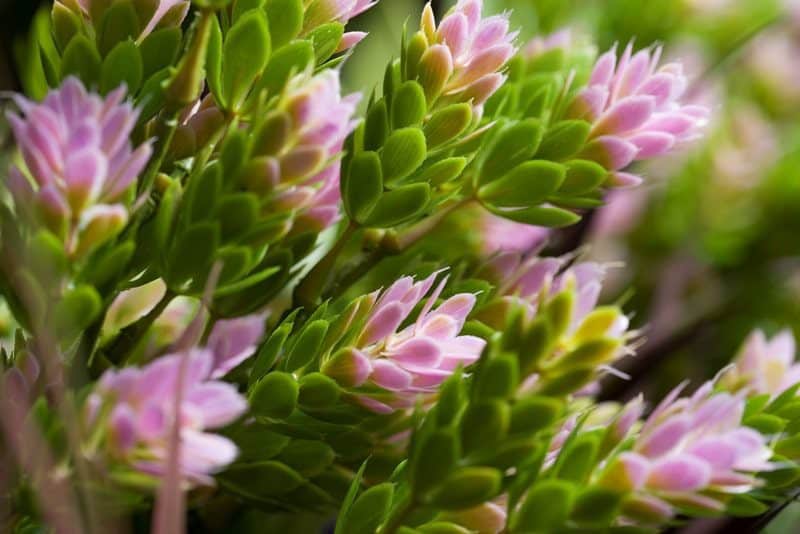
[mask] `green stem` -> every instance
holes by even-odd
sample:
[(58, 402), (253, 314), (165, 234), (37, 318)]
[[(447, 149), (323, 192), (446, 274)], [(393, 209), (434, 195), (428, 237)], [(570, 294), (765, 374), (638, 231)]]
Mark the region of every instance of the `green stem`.
[(404, 525), (405, 522), (408, 518), (416, 509), (417, 505), (416, 501), (409, 497), (399, 506), (393, 511), (380, 531), (380, 534), (396, 534), (397, 530)]
[(118, 364), (126, 361), (139, 344), (142, 338), (148, 331), (155, 321), (164, 311), (169, 304), (177, 295), (177, 294), (167, 289), (163, 297), (149, 313), (132, 324), (124, 328), (120, 332), (108, 348), (104, 350), (109, 360), (114, 363)]
[(343, 232), (339, 236), (335, 244), (304, 278), (297, 287), (294, 292), (294, 300), (299, 304), (303, 306), (314, 306), (317, 302), (332, 278), (333, 269), (338, 258), (341, 254), (353, 234), (357, 229), (356, 225), (350, 222)]

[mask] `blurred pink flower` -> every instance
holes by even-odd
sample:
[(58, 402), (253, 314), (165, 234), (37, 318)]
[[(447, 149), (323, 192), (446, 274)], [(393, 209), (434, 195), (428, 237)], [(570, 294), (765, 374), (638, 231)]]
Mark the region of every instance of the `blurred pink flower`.
[[(263, 320), (259, 316), (217, 322), (211, 333), (208, 346), (161, 357), (141, 369), (132, 367), (107, 371), (101, 378), (87, 402), (89, 425), (107, 425), (109, 451), (112, 456), (143, 472), (159, 476), (165, 476), (177, 387), (180, 382), (183, 386), (180, 410), (180, 469), (185, 483), (192, 485), (212, 485), (214, 480), (209, 476), (232, 462), (238, 453), (235, 444), (226, 438), (206, 431), (229, 425), (247, 410), (247, 402), (233, 385), (216, 380), (254, 352), (256, 343), (263, 333)], [(178, 377), (183, 370), (183, 381)]]
[(771, 339), (767, 339), (762, 330), (755, 330), (748, 337), (734, 360), (732, 368), (723, 376), (724, 383), (739, 387), (744, 387), (752, 393), (776, 396), (795, 384), (800, 383), (800, 362), (795, 362), (795, 341), (791, 331), (785, 330), (777, 334)]
[(515, 253), (528, 253), (542, 246), (550, 234), (550, 228), (529, 225), (512, 221), (494, 215), (484, 210), (480, 210), (479, 232), (481, 236), (482, 255), (489, 256), (493, 254), (510, 252)]
[(630, 43), (618, 61), (615, 48), (607, 52), (596, 61), (587, 87), (580, 91), (572, 103), (568, 113), (571, 117), (590, 121), (593, 125), (590, 134), (590, 141), (584, 150), (583, 157), (597, 161), (612, 172), (613, 182), (619, 186), (635, 185), (641, 182), (641, 177), (622, 171), (634, 161), (648, 159), (668, 153), (677, 145), (698, 139), (708, 119), (709, 110), (703, 106), (687, 104), (680, 101), (689, 85), (680, 63), (672, 63), (658, 67), (661, 49), (642, 50), (634, 54)]
[(126, 93), (124, 86), (110, 93), (105, 99), (88, 92), (76, 78), (68, 78), (59, 89), (51, 91), (40, 105), (17, 95), (13, 98), (23, 115), (9, 112), (7, 116), (26, 165), (25, 170), (13, 165), (10, 170), (8, 184), (18, 210), (40, 222), (65, 241), (70, 254), (81, 254), (98, 245), (118, 232), (127, 223), (128, 213), (122, 198), (145, 167), (152, 151), (149, 143), (144, 143), (133, 151), (129, 136), (137, 121), (138, 113), (129, 103), (122, 103)]
[(356, 395), (357, 401), (368, 409), (380, 413), (390, 413), (396, 410), (413, 407), (418, 397), (431, 401), (442, 382), (460, 366), (469, 366), (479, 358), (486, 341), (477, 337), (459, 334), (467, 317), (475, 304), (475, 296), (467, 293), (453, 295), (434, 309), (435, 304), (447, 280), (442, 280), (425, 302), (413, 323), (397, 331), (433, 286), (438, 272), (417, 283), (410, 277), (402, 277), (387, 289), (369, 296), (373, 304), (363, 330), (352, 347), (338, 354), (323, 367), (323, 371), (334, 377), (346, 386), (360, 388)]
[(421, 29), (427, 39), (429, 47), (421, 57), (419, 67), (421, 80), (429, 79), (446, 80), (441, 92), (450, 100), (467, 102), (472, 101), (474, 106), (480, 107), (505, 81), (506, 76), (500, 72), (516, 51), (514, 41), (518, 32), (509, 32), (509, 20), (506, 14), (482, 18), (483, 0), (459, 0), (455, 7), (447, 13), (437, 26), (430, 2), (423, 10)]
[(631, 450), (621, 454), (611, 462), (602, 479), (602, 484), (621, 490), (634, 492), (631, 508), (640, 511), (645, 509), (658, 521), (668, 520), (674, 513), (674, 506), (688, 505), (718, 512), (725, 507), (720, 495), (748, 492), (759, 485), (756, 473), (773, 469), (773, 464), (769, 462), (772, 454), (765, 437), (753, 429), (742, 426), (745, 401), (743, 397), (713, 392), (714, 384), (709, 381), (690, 397), (677, 398), (683, 386), (675, 389), (660, 403), (645, 422)]
[(565, 28), (544, 36), (536, 36), (526, 43), (522, 49), (522, 53), (525, 58), (532, 59), (538, 57), (554, 49), (565, 49), (569, 47), (573, 40), (572, 32), (569, 28)]

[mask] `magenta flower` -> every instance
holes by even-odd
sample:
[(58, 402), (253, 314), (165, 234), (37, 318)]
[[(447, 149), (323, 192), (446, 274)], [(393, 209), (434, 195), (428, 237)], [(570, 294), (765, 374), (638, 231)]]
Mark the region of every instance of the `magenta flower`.
[(356, 125), (353, 115), (361, 94), (352, 94), (344, 98), (340, 96), (339, 72), (335, 70), (327, 70), (311, 78), (300, 76), (291, 81), (278, 111), (271, 117), (279, 126), (269, 122), (265, 128), (268, 137), (262, 146), (255, 147), (258, 158), (254, 161), (250, 172), (246, 173), (245, 186), (256, 192), (273, 194), (272, 207), (276, 211), (292, 211), (298, 216), (295, 222), (295, 231), (320, 231), (336, 222), (340, 216), (339, 199), (340, 160), (344, 141)]
[(630, 508), (643, 516), (651, 516), (654, 521), (664, 521), (673, 515), (674, 506), (689, 505), (715, 511), (723, 510), (725, 495), (747, 492), (760, 484), (755, 474), (775, 468), (769, 461), (773, 454), (766, 442), (766, 438), (756, 431), (742, 426), (745, 398), (727, 393), (713, 393), (713, 383), (708, 382), (690, 397), (677, 398), (683, 386), (678, 387), (664, 399), (645, 422), (631, 450), (623, 453), (613, 460), (603, 477), (603, 484), (634, 493)]
[(658, 67), (662, 49), (642, 50), (634, 54), (630, 43), (617, 62), (616, 49), (606, 52), (596, 62), (587, 87), (580, 91), (572, 103), (568, 113), (573, 118), (584, 119), (592, 123), (589, 143), (584, 150), (583, 157), (595, 160), (611, 171), (614, 183), (621, 186), (634, 185), (641, 181), (641, 177), (622, 171), (633, 162), (666, 154), (678, 145), (698, 139), (708, 119), (709, 110), (702, 106), (686, 104), (680, 101), (689, 85), (680, 63), (672, 63)]
[(459, 0), (455, 7), (449, 11), (437, 26), (431, 5), (427, 3), (422, 14), (421, 28), (430, 46), (420, 58), (420, 80), (441, 79), (446, 80), (441, 92), (451, 100), (466, 102), (471, 101), (479, 107), (504, 83), (506, 76), (500, 72), (517, 50), (513, 44), (518, 32), (509, 32), (509, 20), (507, 14), (482, 18), (483, 0)]
[(76, 78), (68, 78), (59, 89), (50, 92), (41, 105), (17, 95), (14, 99), (23, 115), (8, 112), (8, 119), (25, 163), (25, 168), (11, 166), (8, 185), (18, 210), (36, 220), (65, 240), (68, 251), (72, 254), (82, 254), (117, 233), (126, 224), (128, 213), (123, 197), (144, 168), (151, 154), (151, 145), (146, 142), (133, 151), (129, 137), (139, 114), (129, 103), (123, 103), (126, 90), (122, 86), (103, 99), (97, 95), (88, 93)]
[(768, 340), (761, 330), (756, 330), (748, 336), (734, 361), (734, 366), (722, 377), (726, 384), (738, 387), (744, 387), (748, 392), (758, 394), (768, 394), (776, 396), (795, 384), (800, 383), (800, 362), (795, 362), (795, 341), (791, 331), (785, 330)]
[[(179, 26), (187, 15), (190, 7), (190, 0), (134, 0), (137, 14), (144, 19), (138, 21), (141, 29), (138, 39), (142, 40), (155, 30), (162, 27)], [(115, 0), (76, 0), (84, 15), (95, 18), (95, 24), (100, 25), (104, 11), (113, 4)], [(70, 7), (74, 3), (61, 0), (55, 3)]]
[(230, 439), (207, 432), (232, 423), (247, 410), (247, 402), (234, 386), (215, 379), (223, 375), (253, 353), (257, 341), (263, 333), (263, 319), (258, 316), (217, 323), (210, 336), (208, 346), (161, 357), (143, 368), (127, 368), (107, 371), (101, 378), (87, 402), (89, 425), (107, 424), (107, 448), (112, 457), (148, 474), (162, 477), (166, 472), (170, 437), (174, 422), (173, 415), (179, 376), (183, 370), (182, 403), (180, 407), (180, 460), (181, 472), (185, 482), (192, 485), (212, 485), (214, 480), (209, 476), (232, 462), (237, 454), (237, 448)]
[(434, 305), (444, 287), (446, 280), (442, 280), (427, 300), (413, 323), (397, 331), (433, 286), (438, 272), (423, 280), (415, 283), (411, 277), (402, 277), (384, 291), (367, 297), (373, 303), (363, 330), (353, 346), (339, 353), (323, 366), (323, 370), (344, 385), (358, 389), (355, 395), (356, 401), (371, 410), (380, 413), (390, 413), (396, 410), (413, 407), (419, 397), (430, 402), (443, 381), (460, 366), (465, 367), (477, 361), (485, 346), (485, 341), (477, 337), (459, 334), (469, 313), (475, 304), (475, 296), (467, 293), (453, 295), (434, 309)]
[[(373, 7), (377, 4), (379, 0), (311, 0), (306, 10), (304, 20), (304, 32), (309, 32), (326, 23), (335, 22), (346, 24), (353, 18)], [(337, 51), (343, 51), (351, 48), (363, 39), (367, 34), (363, 32), (344, 32)]]

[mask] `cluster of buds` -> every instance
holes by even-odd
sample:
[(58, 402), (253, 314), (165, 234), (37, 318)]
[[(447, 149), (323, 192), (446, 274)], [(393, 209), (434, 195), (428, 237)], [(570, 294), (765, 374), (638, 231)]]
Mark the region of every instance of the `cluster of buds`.
[(662, 49), (642, 50), (634, 54), (630, 43), (618, 60), (615, 48), (602, 55), (596, 62), (587, 87), (581, 90), (571, 104), (567, 114), (572, 118), (586, 120), (592, 124), (588, 142), (581, 157), (596, 161), (610, 171), (613, 185), (622, 186), (636, 185), (641, 182), (641, 177), (624, 171), (632, 162), (660, 156), (669, 152), (677, 145), (697, 139), (708, 120), (709, 110), (703, 106), (687, 104), (680, 101), (689, 86), (680, 63), (671, 63), (658, 67)]
[(430, 103), (443, 95), (448, 103), (457, 102), (470, 102), (478, 108), (504, 83), (506, 76), (500, 72), (516, 51), (514, 43), (517, 33), (509, 31), (508, 15), (499, 15), (482, 18), (482, 0), (459, 0), (455, 7), (437, 25), (430, 3), (423, 10), (420, 31), (412, 39), (409, 45), (409, 73), (416, 73)]
[(629, 518), (642, 523), (662, 523), (675, 515), (675, 509), (684, 506), (716, 512), (723, 510), (729, 495), (747, 492), (758, 486), (757, 472), (772, 470), (775, 466), (769, 462), (772, 452), (765, 437), (755, 430), (742, 426), (745, 398), (725, 392), (714, 393), (714, 383), (708, 382), (689, 397), (677, 398), (683, 386), (676, 388), (656, 408), (645, 422), (631, 450), (622, 453), (612, 460), (601, 479), (601, 485), (632, 493), (625, 507), (625, 513)]
[[(247, 401), (234, 386), (219, 379), (253, 353), (263, 332), (263, 319), (259, 317), (247, 317), (235, 320), (218, 322), (212, 331), (206, 346), (164, 356), (140, 369), (131, 367), (105, 372), (87, 401), (87, 423), (105, 430), (107, 449), (111, 457), (142, 472), (160, 477), (166, 474), (170, 448), (170, 438), (175, 424), (179, 424), (180, 472), (185, 483), (193, 485), (209, 485), (214, 483), (210, 475), (225, 467), (235, 459), (237, 452), (235, 444), (226, 438), (206, 431), (230, 424), (247, 410)], [(179, 397), (181, 402), (177, 412), (175, 405)]]
[[(138, 0), (132, 2), (136, 17), (136, 21), (131, 21), (138, 30), (139, 34), (134, 36), (140, 41), (159, 28), (180, 26), (189, 11), (190, 4), (189, 0)], [(123, 3), (115, 0), (56, 0), (53, 12), (54, 19), (66, 16), (65, 10), (87, 18), (99, 29), (106, 14), (117, 3)]]
[[(306, 7), (303, 22), (303, 32), (308, 33), (322, 25), (331, 22), (338, 22), (346, 25), (350, 20), (373, 7), (379, 0), (305, 0)], [(348, 50), (365, 38), (367, 33), (358, 31), (344, 32), (337, 51)]]
[(148, 142), (133, 150), (129, 136), (137, 121), (138, 111), (124, 100), (126, 90), (122, 86), (104, 99), (88, 92), (76, 78), (68, 78), (59, 89), (52, 91), (40, 105), (18, 95), (14, 98), (23, 115), (9, 113), (8, 118), (26, 167), (11, 166), (8, 184), (19, 212), (38, 222), (65, 241), (67, 252), (74, 256), (83, 255), (120, 231), (128, 220), (128, 211), (124, 204), (125, 195), (147, 164), (152, 150)]
[(485, 346), (485, 341), (477, 337), (459, 334), (476, 301), (475, 296), (469, 293), (456, 294), (433, 308), (447, 281), (442, 280), (424, 303), (414, 323), (398, 330), (432, 288), (438, 273), (416, 283), (411, 277), (402, 277), (383, 292), (375, 292), (367, 297), (372, 304), (365, 326), (352, 346), (340, 352), (322, 367), (324, 371), (346, 387), (359, 388), (354, 398), (367, 409), (380, 413), (390, 413), (396, 410), (414, 407), (417, 399), (432, 402), (441, 383), (460, 367), (466, 367), (478, 360)]
[(271, 201), (264, 207), (267, 214), (288, 210), (298, 214), (294, 224), (296, 230), (321, 231), (336, 222), (340, 216), (339, 205), (340, 160), (344, 141), (357, 124), (352, 118), (361, 95), (354, 94), (341, 98), (338, 70), (327, 70), (313, 77), (302, 75), (291, 80), (280, 104), (256, 129), (253, 151), (253, 159), (243, 173), (242, 181), (245, 188), (258, 194), (271, 195)]
[(752, 394), (767, 394), (771, 396), (777, 396), (790, 387), (800, 382), (800, 363), (795, 363), (795, 341), (791, 331), (785, 330), (768, 340), (761, 330), (756, 330), (748, 336), (729, 370), (723, 374), (722, 379), (726, 386), (733, 389), (743, 389)]

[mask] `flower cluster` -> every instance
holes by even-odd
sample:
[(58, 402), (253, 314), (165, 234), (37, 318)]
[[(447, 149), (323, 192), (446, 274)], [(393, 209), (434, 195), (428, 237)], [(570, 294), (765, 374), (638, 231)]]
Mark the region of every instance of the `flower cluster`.
[[(111, 456), (140, 471), (157, 476), (165, 476), (171, 434), (176, 423), (174, 415), (178, 412), (180, 471), (185, 483), (207, 485), (214, 483), (210, 476), (232, 462), (237, 454), (237, 447), (230, 439), (207, 432), (231, 424), (247, 410), (247, 401), (233, 385), (219, 380), (229, 371), (250, 356), (263, 332), (263, 319), (255, 316), (217, 323), (211, 333), (207, 346), (163, 356), (142, 368), (127, 367), (118, 371), (110, 370), (103, 375), (87, 402), (88, 412), (87, 417), (89, 425), (104, 425), (107, 433), (107, 443)], [(182, 401), (176, 413), (176, 405), (178, 397)]]
[(645, 422), (631, 450), (620, 454), (612, 463), (604, 475), (603, 484), (617, 489), (634, 492), (625, 512), (637, 521), (662, 523), (675, 514), (675, 507), (688, 506), (715, 511), (724, 510), (725, 496), (749, 491), (760, 484), (755, 474), (773, 469), (773, 464), (769, 462), (772, 454), (765, 437), (755, 430), (741, 426), (745, 403), (744, 398), (725, 392), (714, 393), (714, 383), (708, 382), (689, 397), (678, 398), (682, 387), (675, 388), (656, 408)]
[(11, 166), (8, 185), (18, 209), (38, 221), (65, 241), (67, 251), (74, 255), (81, 255), (116, 234), (127, 223), (128, 211), (124, 204), (126, 193), (145, 167), (153, 150), (147, 142), (133, 150), (129, 135), (137, 122), (138, 113), (129, 103), (123, 102), (126, 88), (120, 87), (104, 99), (88, 92), (76, 78), (68, 78), (60, 88), (49, 93), (43, 103), (37, 104), (19, 96), (14, 98), (23, 115), (9, 113), (8, 118), (25, 163), (25, 168)]
[(498, 15), (482, 18), (482, 2), (478, 0), (459, 0), (455, 7), (436, 25), (432, 7), (427, 3), (422, 15), (421, 28), (428, 47), (419, 59), (419, 77), (431, 101), (443, 93), (448, 101), (472, 102), (474, 106), (481, 106), (504, 82), (506, 78), (500, 71), (517, 50), (513, 43), (518, 33), (509, 31), (508, 15)]
[(272, 194), (272, 206), (278, 210), (291, 210), (299, 215), (294, 227), (317, 232), (333, 224), (339, 217), (340, 196), (339, 191), (340, 161), (344, 141), (357, 124), (352, 118), (361, 95), (357, 94), (341, 97), (338, 71), (327, 70), (311, 78), (301, 75), (292, 80), (278, 109), (268, 116), (257, 134), (254, 149), (254, 158), (243, 178), (244, 186), (252, 192)]
[(795, 363), (795, 339), (790, 331), (782, 331), (771, 339), (767, 339), (762, 330), (756, 330), (749, 335), (735, 359), (732, 366), (722, 377), (725, 384), (735, 388), (744, 388), (750, 393), (776, 396), (795, 384), (800, 383), (800, 363)]
[(373, 304), (363, 330), (353, 346), (332, 359), (323, 370), (346, 386), (361, 387), (356, 398), (361, 405), (379, 413), (390, 413), (394, 410), (413, 407), (418, 397), (431, 401), (441, 383), (458, 368), (469, 366), (479, 358), (485, 346), (483, 339), (468, 335), (459, 335), (465, 321), (475, 304), (475, 296), (468, 293), (454, 295), (433, 308), (447, 281), (443, 279), (424, 303), (413, 323), (399, 329), (432, 288), (438, 272), (416, 283), (411, 277), (402, 277), (384, 291), (369, 296)]
[[(186, 0), (136, 0), (133, 2), (137, 18), (135, 22), (139, 29), (138, 39), (142, 40), (156, 30), (163, 27), (179, 26), (187, 15), (190, 7), (190, 2)], [(115, 4), (115, 0), (56, 0), (58, 4), (74, 11), (80, 11), (83, 16), (90, 17), (99, 27), (107, 10)], [(56, 6), (56, 11), (60, 8)]]
[(682, 103), (681, 99), (689, 86), (680, 63), (672, 63), (658, 67), (662, 49), (640, 50), (634, 54), (630, 43), (617, 60), (616, 48), (608, 51), (598, 59), (591, 74), (588, 86), (580, 91), (572, 103), (568, 113), (571, 117), (591, 122), (590, 142), (584, 150), (584, 157), (595, 160), (611, 172), (614, 184), (622, 186), (635, 185), (641, 181), (640, 176), (622, 171), (634, 161), (648, 159), (668, 153), (677, 145), (697, 139), (703, 126), (707, 123), (709, 113), (706, 107)]

